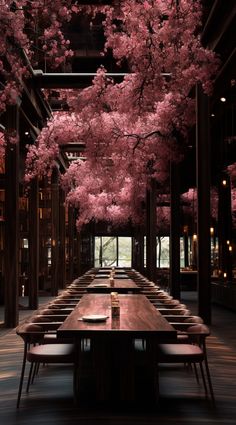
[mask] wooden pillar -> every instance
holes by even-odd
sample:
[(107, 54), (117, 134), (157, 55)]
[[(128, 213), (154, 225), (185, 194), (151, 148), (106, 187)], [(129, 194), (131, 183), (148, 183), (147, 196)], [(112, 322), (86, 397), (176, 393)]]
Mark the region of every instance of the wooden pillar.
[(61, 189), (59, 189), (59, 243), (59, 262), (60, 266), (59, 275), (59, 288), (65, 288), (66, 284), (66, 268), (65, 247), (65, 192)]
[(153, 178), (150, 183), (150, 187), (147, 191), (146, 202), (146, 269), (147, 277), (152, 281), (156, 282), (156, 222), (156, 183)]
[(184, 265), (185, 267), (189, 267), (189, 263), (188, 246), (188, 233), (187, 229), (184, 229), (183, 237), (184, 251)]
[(231, 189), (230, 178), (226, 173), (222, 173), (219, 184), (219, 196), (218, 217), (219, 257), (219, 263), (220, 277), (224, 280), (232, 281), (232, 254), (229, 250), (230, 246), (232, 246), (232, 224), (231, 201)]
[[(95, 246), (94, 229), (94, 222), (91, 222), (90, 225), (90, 263), (89, 268), (94, 267), (94, 250)], [(118, 254), (117, 257), (118, 259)]]
[(143, 230), (140, 225), (135, 228), (134, 234), (132, 238), (132, 267), (137, 270), (141, 273), (143, 274), (144, 270), (144, 235)]
[(74, 223), (73, 242), (73, 277), (77, 277), (83, 274), (81, 268), (81, 236), (79, 232), (77, 231), (76, 226), (76, 218), (74, 214)]
[(74, 211), (71, 206), (68, 209), (68, 278), (70, 283), (73, 279), (74, 275)]
[(39, 276), (39, 198), (38, 183), (38, 179), (34, 179), (31, 184), (29, 199), (29, 277), (28, 275), (29, 283), (29, 309), (38, 309), (38, 298)]
[(204, 94), (200, 85), (196, 85), (196, 162), (197, 184), (198, 195), (197, 200), (197, 224), (198, 274), (198, 313), (207, 324), (211, 324), (211, 270), (210, 247), (210, 163), (210, 149), (209, 126), (209, 104), (208, 97)]
[(81, 249), (80, 253), (81, 259), (80, 258), (81, 264), (81, 272), (84, 273), (92, 267), (94, 266), (94, 226), (92, 222), (84, 226), (84, 227), (80, 234), (80, 243)]
[[(19, 290), (18, 286), (19, 270), (19, 143), (12, 144), (8, 141), (6, 149), (5, 162), (5, 246), (4, 250), (5, 272), (5, 327), (14, 327), (18, 324), (19, 318), (19, 311), (18, 300)], [(8, 133), (18, 135), (19, 131), (19, 113), (18, 106), (12, 106), (7, 109), (6, 129)]]
[(81, 236), (79, 232), (77, 232), (77, 273), (79, 277), (82, 273), (81, 264)]
[(179, 165), (173, 162), (170, 167), (170, 176), (171, 198), (170, 226), (170, 292), (173, 297), (180, 300), (180, 193), (179, 170)]
[(59, 276), (60, 272), (59, 267), (59, 194), (58, 173), (58, 169), (55, 167), (53, 170), (51, 178), (51, 295), (56, 296), (58, 293)]

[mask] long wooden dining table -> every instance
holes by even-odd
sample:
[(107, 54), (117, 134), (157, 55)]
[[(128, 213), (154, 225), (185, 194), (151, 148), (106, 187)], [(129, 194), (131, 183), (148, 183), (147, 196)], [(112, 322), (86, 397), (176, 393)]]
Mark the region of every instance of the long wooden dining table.
[(109, 293), (113, 291), (115, 291), (119, 293), (139, 293), (142, 289), (138, 286), (136, 284), (132, 279), (123, 279), (115, 278), (113, 281), (113, 286), (111, 286), (109, 279), (99, 279), (99, 282), (95, 279), (88, 285), (86, 289), (88, 292), (99, 293)]
[[(128, 402), (133, 402), (147, 397), (154, 402), (158, 396), (158, 375), (157, 344), (161, 342), (172, 341), (176, 339), (176, 331), (149, 301), (144, 295), (136, 294), (119, 294), (120, 316), (113, 318), (111, 314), (111, 294), (98, 294), (92, 293), (84, 295), (78, 304), (57, 331), (58, 337), (74, 339), (76, 350), (74, 372), (74, 399), (79, 402), (89, 397), (96, 401), (102, 402), (106, 401), (117, 400)], [(85, 320), (87, 315), (105, 315), (104, 321), (92, 322)]]

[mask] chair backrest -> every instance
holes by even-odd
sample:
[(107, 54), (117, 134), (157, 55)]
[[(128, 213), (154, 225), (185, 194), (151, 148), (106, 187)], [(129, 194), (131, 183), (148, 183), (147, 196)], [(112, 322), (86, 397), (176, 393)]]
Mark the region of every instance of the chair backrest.
[(199, 345), (200, 346), (205, 346), (205, 341), (206, 337), (210, 335), (210, 331), (208, 327), (204, 324), (198, 323), (200, 324), (194, 324), (188, 327), (186, 331), (188, 335), (191, 342)]
[(162, 300), (163, 305), (164, 304), (168, 304), (171, 305), (176, 306), (180, 305), (180, 302), (178, 300), (169, 298), (169, 296), (168, 296)]
[(25, 343), (33, 344), (42, 342), (45, 334), (44, 328), (40, 326), (33, 323), (26, 323), (22, 325), (21, 325), (16, 328), (16, 333), (20, 336), (21, 336)]
[(191, 317), (184, 319), (184, 321), (190, 323), (194, 323), (203, 324), (203, 319), (199, 316), (191, 316)]
[(44, 308), (46, 309), (39, 310), (38, 313), (40, 315), (52, 315), (59, 314), (58, 309), (54, 309), (56, 310), (49, 308)]

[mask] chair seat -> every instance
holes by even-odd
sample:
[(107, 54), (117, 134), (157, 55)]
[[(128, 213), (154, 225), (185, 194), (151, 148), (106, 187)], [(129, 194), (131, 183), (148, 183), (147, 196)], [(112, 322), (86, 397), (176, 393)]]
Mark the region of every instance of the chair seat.
[(69, 338), (58, 337), (56, 333), (47, 333), (44, 335), (43, 342), (45, 344), (56, 344), (60, 343), (65, 344), (69, 343), (73, 344), (73, 338), (67, 339)]
[(27, 360), (31, 362), (50, 363), (69, 363), (73, 362), (74, 358), (74, 344), (46, 344), (44, 345), (38, 345), (31, 348), (27, 355)]
[(177, 342), (181, 342), (181, 343), (185, 342), (189, 342), (189, 336), (187, 334), (179, 332), (178, 334), (177, 332)]
[(158, 344), (158, 362), (170, 363), (168, 362), (175, 363), (196, 362), (200, 362), (204, 360), (204, 354), (201, 348), (198, 346), (190, 344), (169, 344)]

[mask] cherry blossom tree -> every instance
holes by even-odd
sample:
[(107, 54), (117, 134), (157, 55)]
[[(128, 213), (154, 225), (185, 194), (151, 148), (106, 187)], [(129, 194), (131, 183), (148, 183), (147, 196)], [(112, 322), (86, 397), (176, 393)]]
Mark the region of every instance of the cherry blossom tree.
[[(37, 141), (37, 145), (30, 149), (27, 176), (31, 177), (38, 173), (47, 173), (56, 157), (60, 144), (65, 144), (74, 137), (74, 141), (79, 141), (86, 146), (86, 165), (80, 164), (67, 172), (65, 179), (68, 192), (67, 199), (80, 209), (79, 227), (92, 218), (121, 220), (136, 217), (133, 206), (129, 206), (137, 193), (136, 184), (140, 193), (138, 201), (142, 202), (151, 178), (155, 178), (160, 184), (164, 184), (168, 176), (169, 165), (171, 161), (178, 161), (182, 157), (187, 141), (188, 130), (194, 123), (195, 118), (193, 88), (196, 83), (201, 83), (206, 93), (210, 93), (218, 62), (213, 52), (203, 47), (200, 40), (201, 2), (193, 0), (145, 0), (127, 0), (114, 3), (114, 7), (104, 7), (104, 29), (106, 38), (105, 51), (111, 51), (118, 64), (125, 64), (130, 71), (119, 84), (107, 77), (106, 69), (100, 68), (91, 86), (81, 91), (70, 93), (68, 102), (78, 123), (76, 136), (72, 131), (69, 137), (64, 132), (50, 131), (50, 126), (58, 126), (58, 116), (54, 117)], [(88, 172), (91, 180), (85, 178)], [(42, 148), (44, 161), (41, 161)]]
[(185, 217), (185, 219), (193, 224), (193, 227), (195, 227), (197, 218), (197, 192), (196, 188), (190, 188), (189, 190), (181, 195), (182, 210)]
[(5, 136), (4, 134), (1, 130), (0, 133), (0, 158), (3, 158), (5, 154), (5, 143), (6, 145)]
[(84, 127), (80, 121), (78, 116), (73, 113), (68, 114), (61, 112), (56, 112), (51, 119), (49, 119), (46, 126), (42, 130), (37, 140), (37, 145), (28, 145), (28, 152), (26, 160), (26, 166), (25, 181), (28, 182), (33, 178), (37, 176), (43, 177), (51, 175), (51, 172), (60, 151), (60, 146), (79, 141), (79, 135), (81, 131), (84, 131)]
[[(182, 210), (185, 217), (185, 220), (190, 221), (196, 225), (197, 221), (197, 189), (195, 188), (190, 188), (189, 190), (181, 195)], [(218, 215), (218, 192), (216, 188), (217, 187), (212, 187), (210, 191), (210, 205), (211, 219), (216, 222)]]
[(0, 103), (0, 113), (4, 111), (7, 104), (14, 104), (22, 90), (22, 80), (29, 76), (29, 64), (26, 59), (34, 66), (43, 58), (49, 63), (51, 67), (60, 65), (73, 55), (70, 45), (70, 41), (65, 38), (63, 34), (63, 23), (68, 22), (71, 18), (73, 13), (78, 13), (79, 9), (71, 0), (67, 1), (63, 0), (19, 0), (15, 1), (9, 0), (0, 0)]
[(62, 177), (62, 185), (67, 193), (66, 202), (79, 210), (79, 214), (77, 222), (77, 228), (80, 229), (82, 225), (92, 220), (98, 221), (103, 220), (115, 225), (126, 223), (129, 216), (134, 224), (140, 224), (143, 219), (143, 213), (140, 208), (143, 198), (144, 190), (141, 182), (137, 183), (131, 176), (124, 175), (120, 173), (118, 178), (109, 174), (108, 176), (100, 173), (100, 167), (94, 168), (88, 160), (84, 161), (79, 160), (73, 162), (66, 172)]
[(227, 172), (230, 177), (230, 180), (233, 186), (235, 186), (236, 184), (236, 163), (234, 163), (230, 165), (227, 168)]

